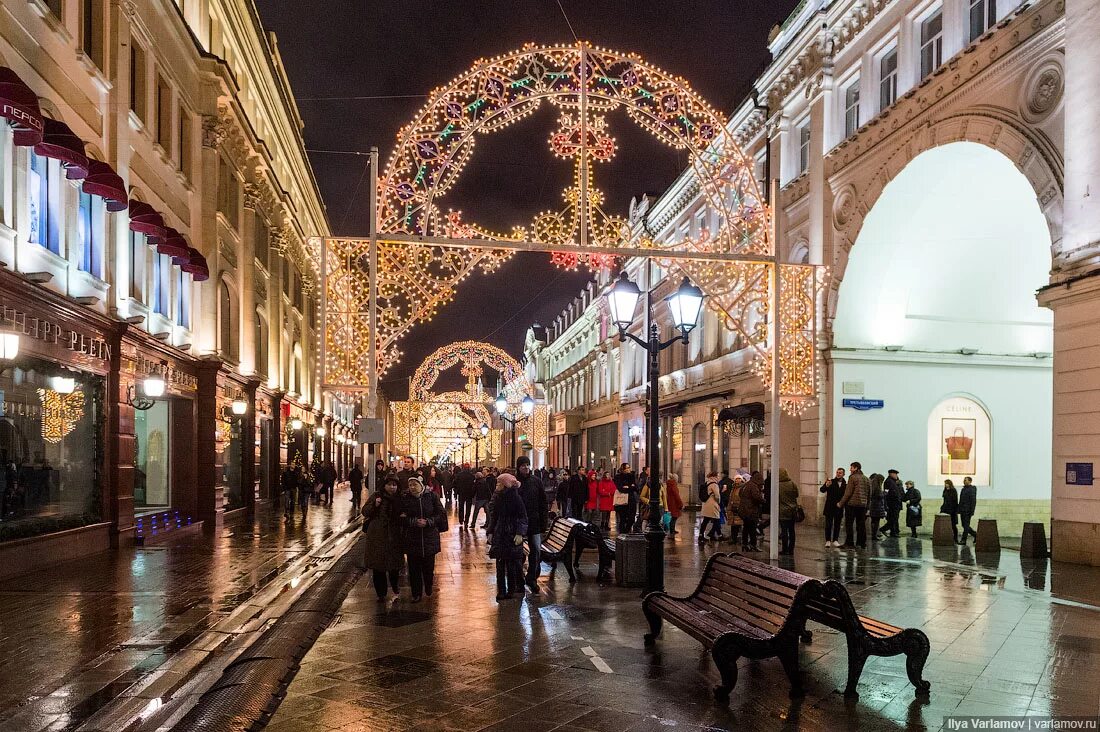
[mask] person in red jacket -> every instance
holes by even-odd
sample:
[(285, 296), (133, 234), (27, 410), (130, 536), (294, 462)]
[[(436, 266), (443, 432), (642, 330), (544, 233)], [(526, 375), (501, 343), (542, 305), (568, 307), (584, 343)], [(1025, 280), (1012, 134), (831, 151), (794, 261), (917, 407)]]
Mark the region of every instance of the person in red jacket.
[(679, 491), (677, 475), (671, 474), (666, 482), (666, 491), (667, 505), (665, 508), (670, 514), (668, 537), (671, 538), (678, 533), (676, 526), (676, 522), (681, 515), (683, 510), (683, 501)]
[(614, 506), (614, 496), (617, 491), (617, 487), (611, 476), (610, 471), (604, 471), (597, 485), (597, 507), (601, 515), (601, 528), (605, 533), (609, 531), (610, 527), (610, 516)]
[(588, 497), (585, 506), (584, 520), (589, 523), (597, 523), (598, 515), (598, 503), (597, 488), (598, 482), (596, 472), (590, 469), (587, 474)]

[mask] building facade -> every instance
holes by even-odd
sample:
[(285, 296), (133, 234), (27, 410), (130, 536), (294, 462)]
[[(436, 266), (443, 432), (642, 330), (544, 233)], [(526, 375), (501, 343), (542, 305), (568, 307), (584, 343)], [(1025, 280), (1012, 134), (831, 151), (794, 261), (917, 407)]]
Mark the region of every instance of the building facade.
[[(355, 406), (323, 399), (313, 377), (317, 310), (305, 237), (329, 233), (326, 216), (304, 148), (301, 123), (273, 36), (264, 31), (249, 0), (190, 0), (112, 3), (105, 0), (3, 0), (0, 4), (0, 93), (4, 124), (0, 125), (0, 294), (4, 329), (21, 334), (19, 355), (3, 363), (4, 418), (0, 423), (0, 456), (6, 471), (0, 539), (35, 536), (46, 542), (63, 530), (78, 530), (59, 556), (133, 541), (157, 526), (203, 522), (207, 528), (253, 513), (256, 503), (276, 495), (280, 465), (295, 459), (350, 459)], [(164, 381), (164, 395), (145, 393), (150, 375)]]
[[(818, 405), (797, 417), (780, 415), (782, 464), (798, 477), (806, 506), (818, 505), (818, 486), (833, 469), (859, 459), (870, 473), (896, 468), (924, 493), (929, 527), (945, 481), (971, 476), (979, 487), (979, 514), (998, 518), (1002, 535), (1019, 535), (1024, 520), (1047, 523), (1056, 559), (1100, 563), (1100, 507), (1090, 490), (1098, 417), (1094, 397), (1097, 299), (1094, 282), (1100, 214), (1088, 193), (1096, 173), (1096, 102), (1097, 50), (1084, 39), (1100, 27), (1100, 10), (1087, 2), (986, 0), (805, 0), (768, 40), (773, 60), (755, 81), (756, 94), (733, 112), (726, 129), (755, 161), (758, 180), (778, 179), (778, 252), (783, 261), (827, 266), (818, 319), (821, 374)], [(644, 354), (612, 336), (602, 295), (610, 283), (601, 278), (549, 326), (547, 344), (530, 350), (554, 409), (551, 463), (644, 462)], [(722, 407), (743, 406), (753, 414), (769, 402), (761, 383), (749, 371), (749, 350), (709, 314), (686, 346), (662, 353), (662, 467), (694, 485), (707, 470), (765, 467), (771, 414), (731, 432), (715, 423)], [(659, 240), (674, 241), (717, 225), (689, 170), (658, 198), (633, 201), (630, 224)], [(631, 260), (626, 271), (658, 301), (680, 278)], [(653, 310), (668, 335), (667, 313)]]

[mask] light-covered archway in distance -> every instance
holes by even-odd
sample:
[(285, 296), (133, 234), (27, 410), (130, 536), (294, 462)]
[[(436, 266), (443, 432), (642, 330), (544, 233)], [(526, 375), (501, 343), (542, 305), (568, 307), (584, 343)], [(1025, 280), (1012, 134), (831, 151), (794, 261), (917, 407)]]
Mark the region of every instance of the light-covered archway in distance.
[[(943, 478), (950, 477), (959, 488), (966, 473), (978, 476), (980, 514), (998, 517), (1002, 535), (1018, 535), (1023, 520), (1049, 520), (1050, 505), (1053, 323), (1051, 313), (1037, 304), (1034, 293), (1049, 281), (1051, 242), (1049, 229), (1030, 182), (1004, 154), (975, 142), (954, 142), (930, 149), (914, 158), (887, 186), (867, 216), (850, 254), (837, 297), (830, 362), (832, 462), (840, 466), (859, 459), (868, 473), (897, 468), (924, 493), (926, 525), (938, 508)], [(844, 405), (844, 399), (884, 400), (882, 409), (860, 409)]]

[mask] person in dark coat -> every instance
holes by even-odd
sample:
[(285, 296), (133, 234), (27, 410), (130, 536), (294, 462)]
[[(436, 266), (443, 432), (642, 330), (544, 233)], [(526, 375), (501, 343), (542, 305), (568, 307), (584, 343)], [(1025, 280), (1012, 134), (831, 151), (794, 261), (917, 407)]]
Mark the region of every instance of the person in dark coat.
[(959, 496), (952, 480), (945, 478), (940, 513), (950, 516), (953, 536), (953, 540), (957, 545), (959, 542), (958, 526), (959, 510)]
[(976, 510), (976, 501), (977, 495), (976, 486), (973, 485), (971, 477), (965, 477), (963, 487), (960, 492), (959, 499), (959, 512), (963, 530), (961, 541), (959, 543), (964, 546), (968, 535), (973, 535), (976, 541), (977, 535), (976, 531), (971, 527), (971, 520)]
[(468, 464), (464, 464), (456, 474), (453, 480), (453, 487), (458, 499), (458, 511), (460, 528), (465, 528), (469, 520), (476, 487), (476, 477)]
[(583, 519), (585, 508), (588, 498), (588, 480), (583, 470), (579, 469), (572, 474), (570, 479), (569, 492), (571, 508), (571, 517), (579, 520)]
[(895, 538), (900, 536), (899, 516), (903, 506), (905, 492), (897, 469), (890, 469), (884, 484), (884, 493), (886, 513), (886, 522), (883, 533)]
[(542, 482), (531, 470), (529, 457), (521, 456), (516, 461), (517, 477), (520, 482), (518, 492), (525, 505), (527, 520), (528, 565), (525, 577), (525, 583), (532, 593), (538, 594), (540, 590), (537, 583), (541, 570), (541, 560), (540, 556), (542, 535), (549, 523), (547, 497)]
[(420, 478), (419, 474), (414, 467), (414, 459), (411, 457), (405, 457), (403, 460), (403, 465), (401, 470), (397, 472), (397, 476), (399, 483), (399, 491), (402, 495), (408, 491), (408, 480), (411, 478)]
[(295, 466), (288, 464), (281, 475), (280, 484), (284, 502), (284, 520), (289, 521), (293, 519), (295, 499), (299, 480), (298, 470)]
[(361, 507), (361, 497), (364, 479), (364, 473), (357, 461), (348, 475), (349, 487), (351, 496), (352, 512), (358, 513)]
[(887, 516), (884, 489), (885, 476), (874, 472), (870, 477), (870, 489), (868, 503), (868, 514), (871, 525), (871, 541), (878, 541), (880, 531), (879, 522)]
[(484, 508), (486, 524), (482, 527), (487, 528), (489, 513), (489, 505), (496, 488), (496, 479), (488, 469), (484, 474), (479, 472), (475, 476), (473, 506), (467, 527), (471, 530), (475, 530), (478, 515)]
[(922, 514), (921, 501), (922, 497), (920, 491), (916, 489), (913, 481), (906, 481), (905, 485), (906, 487), (905, 499), (908, 503), (908, 507), (906, 511), (906, 524), (911, 530), (911, 537), (917, 538), (917, 528), (922, 525)]
[(399, 517), (404, 528), (403, 549), (408, 562), (409, 580), (413, 602), (419, 602), (422, 594), (431, 595), (433, 590), (435, 557), (441, 550), (440, 528), (445, 520), (444, 510), (440, 499), (434, 492), (426, 490), (419, 478), (411, 477), (408, 481), (409, 490), (399, 504)]
[(760, 520), (764, 503), (763, 480), (760, 471), (754, 471), (749, 480), (741, 488), (738, 511), (743, 521), (742, 542), (742, 551), (759, 551), (757, 544), (757, 526)]
[(315, 485), (303, 468), (300, 465), (297, 469), (297, 481), (298, 503), (301, 512), (302, 522), (306, 521), (310, 502), (314, 494), (314, 489)]
[(504, 472), (497, 479), (497, 489), (493, 498), (488, 529), (491, 544), (489, 556), (496, 560), (497, 593), (496, 598), (498, 602), (510, 599), (514, 593), (523, 593), (524, 578), (522, 566), (523, 558), (523, 542), (530, 530), (524, 501), (517, 490), (520, 484), (516, 477)]
[(334, 494), (334, 488), (337, 478), (336, 468), (332, 461), (327, 461), (322, 468), (321, 473), (322, 492), (325, 498), (326, 504), (330, 507), (332, 506)]
[(371, 570), (374, 587), (381, 602), (387, 598), (387, 584), (395, 594), (399, 594), (399, 574), (404, 564), (398, 513), (400, 505), (397, 478), (391, 476), (378, 491), (370, 497), (362, 512), (367, 525), (365, 531), (365, 567)]
[(835, 475), (832, 479), (827, 479), (820, 489), (821, 493), (826, 494), (823, 508), (825, 540), (825, 546), (839, 547), (839, 535), (844, 511), (838, 505), (840, 500), (843, 496), (846, 488), (845, 472), (844, 468), (837, 468)]
[(440, 471), (440, 483), (441, 481), (446, 507), (449, 509), (452, 503), (454, 492), (454, 478), (456, 474), (453, 468), (445, 468)]

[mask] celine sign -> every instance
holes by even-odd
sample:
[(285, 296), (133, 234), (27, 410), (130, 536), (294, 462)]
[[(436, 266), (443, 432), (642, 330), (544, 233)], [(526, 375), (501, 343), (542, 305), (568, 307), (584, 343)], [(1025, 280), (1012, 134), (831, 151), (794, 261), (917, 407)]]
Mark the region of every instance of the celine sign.
[(874, 409), (880, 409), (884, 408), (884, 400), (878, 399), (856, 399), (844, 398), (841, 405), (846, 408), (852, 408), (861, 411), (866, 411)]

